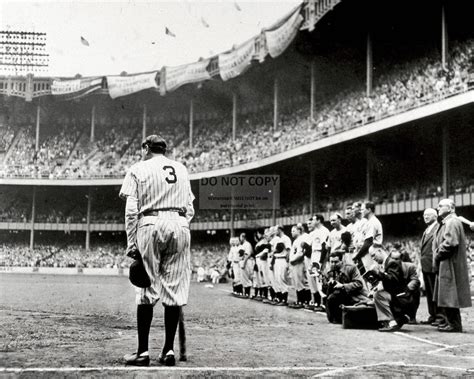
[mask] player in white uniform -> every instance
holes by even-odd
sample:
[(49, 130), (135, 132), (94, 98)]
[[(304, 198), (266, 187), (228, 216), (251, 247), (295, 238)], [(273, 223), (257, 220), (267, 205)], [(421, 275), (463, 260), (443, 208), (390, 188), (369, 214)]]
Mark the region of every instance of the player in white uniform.
[(323, 264), (326, 254), (329, 235), (329, 230), (324, 225), (324, 218), (322, 214), (317, 214), (308, 220), (308, 225), (312, 251), (311, 258), (305, 258), (305, 263), (308, 274), (309, 284), (313, 298), (314, 305), (313, 310), (319, 311), (323, 311), (321, 305), (323, 292), (322, 289), (321, 277), (323, 268)]
[(254, 282), (255, 294), (252, 299), (260, 301), (267, 297), (267, 285), (268, 285), (266, 281), (267, 277), (265, 273), (265, 267), (266, 265), (268, 270), (268, 248), (264, 255), (264, 253), (267, 243), (264, 237), (264, 229), (258, 229), (255, 233), (255, 241), (256, 243), (254, 251), (256, 265), (258, 270), (254, 274)]
[(382, 225), (379, 220), (375, 215), (375, 204), (372, 202), (366, 202), (361, 209), (364, 216), (367, 220), (363, 232), (363, 237), (364, 241), (363, 244), (356, 254), (355, 253), (354, 260), (356, 261), (360, 259), (366, 271), (370, 269), (375, 263), (368, 252), (369, 248), (374, 244), (378, 245), (382, 245), (383, 241), (383, 230)]
[(182, 164), (165, 157), (166, 143), (162, 138), (156, 135), (151, 135), (142, 142), (143, 161), (133, 165), (127, 173), (120, 191), (120, 196), (126, 200), (125, 221), (127, 236), (127, 254), (138, 251), (141, 255), (145, 269), (151, 281), (149, 288), (136, 288), (138, 343), (137, 351), (124, 357), (126, 364), (142, 366), (149, 365), (148, 344), (150, 326), (153, 316), (153, 307), (161, 297), (164, 308), (165, 340), (163, 349), (159, 359), (160, 363), (171, 366), (175, 364), (174, 349), (174, 340), (182, 306), (187, 304), (191, 277), (190, 234), (189, 224), (194, 215), (193, 199), (187, 168)]
[(340, 250), (342, 245), (342, 240), (341, 235), (347, 230), (342, 224), (342, 215), (336, 212), (330, 216), (330, 223), (333, 228), (329, 233), (328, 244), (328, 248), (327, 257), (329, 256), (330, 252)]
[(240, 245), (238, 246), (239, 252), (243, 252), (242, 258), (240, 262), (241, 274), (241, 280), (244, 291), (244, 296), (249, 298), (252, 285), (253, 273), (254, 272), (255, 260), (253, 256), (253, 249), (249, 241), (247, 241), (245, 233), (241, 233), (239, 239)]
[(309, 236), (306, 232), (304, 227), (301, 223), (292, 227), (292, 236), (294, 239), (290, 253), (289, 260), (289, 265), (292, 282), (296, 292), (296, 302), (289, 306), (293, 308), (302, 308), (305, 304), (309, 303), (311, 295), (308, 282), (307, 272), (305, 268), (304, 255), (305, 244), (309, 247), (310, 243)]
[(268, 298), (263, 300), (263, 303), (276, 304), (275, 278), (274, 271), (274, 265), (275, 261), (273, 251), (273, 247), (271, 244), (272, 239), (276, 236), (276, 227), (271, 227), (266, 229), (264, 237), (267, 242), (268, 249), (268, 253), (267, 266), (268, 270), (266, 272), (267, 276), (266, 281), (268, 285), (268, 290), (269, 294)]
[(291, 247), (291, 240), (288, 236), (284, 234), (283, 227), (278, 225), (276, 228), (276, 235), (271, 241), (272, 249), (274, 253), (275, 262), (274, 265), (274, 288), (278, 302), (276, 305), (287, 305), (289, 284), (288, 267), (288, 258)]
[(240, 261), (238, 247), (239, 243), (238, 238), (232, 237), (229, 242), (230, 246), (228, 257), (229, 266), (231, 267), (233, 276), (233, 295), (239, 296), (243, 293), (241, 278), (241, 270), (239, 264)]

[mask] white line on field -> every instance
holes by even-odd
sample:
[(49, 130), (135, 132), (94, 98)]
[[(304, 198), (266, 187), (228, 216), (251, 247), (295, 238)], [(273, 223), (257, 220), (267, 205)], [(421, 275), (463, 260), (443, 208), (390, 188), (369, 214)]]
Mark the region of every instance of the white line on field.
[(466, 355), (468, 356), (449, 354), (440, 354), (447, 350), (465, 346), (474, 346), (474, 343), (469, 343), (465, 344), (457, 345), (453, 346), (445, 347), (427, 352), (427, 354), (431, 355), (447, 357), (455, 358), (459, 358), (474, 359), (474, 355)]
[(431, 365), (419, 364), (409, 364), (401, 361), (399, 362), (382, 362), (371, 364), (348, 367), (338, 368), (321, 373), (313, 376), (314, 377), (322, 377), (329, 376), (341, 373), (345, 371), (350, 371), (375, 367), (380, 366), (388, 366), (411, 367), (416, 367), (434, 369), (456, 370), (458, 371), (471, 372), (473, 369), (456, 367), (446, 366)]
[(119, 366), (107, 366), (103, 367), (64, 367), (54, 368), (50, 367), (10, 368), (0, 368), (0, 373), (14, 373), (37, 372), (79, 372), (102, 371), (127, 371), (134, 370), (157, 371), (197, 371), (201, 372), (205, 371), (218, 372), (222, 371), (241, 372), (281, 371), (312, 371), (334, 369), (336, 367), (326, 366), (304, 367), (285, 366), (281, 367), (141, 367)]
[(440, 346), (444, 348), (449, 348), (453, 347), (453, 346), (441, 343), (431, 341), (423, 338), (412, 336), (402, 332), (394, 332), (394, 334), (404, 337), (422, 342), (436, 346)]

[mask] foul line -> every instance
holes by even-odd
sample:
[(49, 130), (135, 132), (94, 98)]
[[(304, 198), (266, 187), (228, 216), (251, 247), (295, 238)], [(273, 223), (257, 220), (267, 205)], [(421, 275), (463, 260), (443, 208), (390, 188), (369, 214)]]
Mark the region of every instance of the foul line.
[(320, 370), (337, 369), (334, 367), (323, 366), (307, 367), (296, 367), (292, 366), (274, 367), (140, 367), (122, 366), (118, 367), (110, 366), (106, 366), (102, 367), (62, 367), (56, 368), (48, 367), (26, 368), (0, 368), (0, 373), (15, 373), (38, 372), (79, 372), (102, 371), (128, 371), (132, 370), (155, 371), (196, 371), (201, 372), (206, 371), (217, 372), (221, 371), (244, 372), (278, 371), (315, 371)]
[(447, 350), (465, 346), (474, 346), (474, 343), (468, 343), (466, 344), (457, 345), (453, 346), (445, 347), (427, 352), (427, 354), (431, 355), (447, 357), (456, 358), (474, 359), (474, 356), (466, 356), (450, 354), (439, 354)]
[(473, 370), (468, 368), (464, 368), (447, 366), (430, 365), (422, 364), (408, 364), (402, 361), (396, 362), (383, 362), (371, 364), (348, 367), (338, 368), (321, 373), (313, 376), (314, 378), (319, 377), (323, 377), (333, 375), (344, 372), (344, 371), (365, 369), (380, 366), (390, 366), (411, 367), (415, 367), (437, 369), (443, 369), (460, 371), (467, 372), (472, 372)]
[(394, 334), (407, 338), (415, 340), (436, 346), (440, 346), (444, 348), (451, 348), (454, 346), (441, 343), (435, 342), (422, 338), (409, 335), (406, 334), (402, 332), (394, 332)]

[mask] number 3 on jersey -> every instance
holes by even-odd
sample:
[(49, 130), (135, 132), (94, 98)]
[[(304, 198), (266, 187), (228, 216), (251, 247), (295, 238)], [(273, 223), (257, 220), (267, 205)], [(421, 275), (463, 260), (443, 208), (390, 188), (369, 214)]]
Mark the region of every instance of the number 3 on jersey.
[(172, 184), (173, 184), (177, 182), (177, 178), (174, 167), (170, 166), (163, 166), (163, 170), (164, 170), (168, 172), (168, 176), (165, 179), (167, 183)]

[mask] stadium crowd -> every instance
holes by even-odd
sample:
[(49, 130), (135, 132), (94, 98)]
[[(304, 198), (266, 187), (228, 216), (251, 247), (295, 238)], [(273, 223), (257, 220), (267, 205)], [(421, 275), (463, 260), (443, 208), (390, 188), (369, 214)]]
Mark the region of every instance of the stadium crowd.
[[(92, 245), (89, 251), (86, 251), (83, 246), (76, 244), (37, 244), (32, 251), (27, 244), (9, 242), (0, 244), (0, 266), (7, 267), (47, 267), (70, 268), (128, 268), (133, 261), (125, 255), (123, 245), (116, 243), (103, 243), (96, 245)], [(226, 244), (193, 243), (191, 250), (192, 263), (192, 270), (195, 275), (202, 270), (205, 272), (205, 277), (210, 276), (213, 269), (220, 271), (219, 277), (222, 277), (225, 272), (226, 260)]]
[[(474, 50), (474, 41), (469, 40), (465, 42), (454, 42), (450, 51), (449, 68), (444, 70), (435, 54), (400, 64), (392, 64), (377, 78), (372, 97), (367, 97), (362, 88), (351, 88), (320, 101), (313, 120), (308, 117), (308, 109), (299, 98), (291, 99), (284, 104), (277, 130), (273, 130), (271, 108), (262, 104), (255, 113), (247, 114), (238, 129), (236, 139), (232, 141), (230, 120), (224, 117), (196, 122), (192, 149), (190, 148), (186, 125), (182, 121), (160, 125), (156, 129), (169, 140), (173, 156), (177, 159), (185, 162), (191, 172), (199, 172), (237, 165), (257, 160), (280, 153), (331, 135), (372, 122), (466, 90), (471, 84), (469, 71)], [(122, 177), (131, 163), (139, 159), (140, 143), (140, 130), (138, 117), (127, 119), (121, 118), (98, 123), (95, 140), (91, 141), (86, 121), (79, 126), (74, 122), (62, 122), (47, 128), (51, 134), (43, 135), (39, 150), (35, 153), (34, 130), (31, 124), (22, 128), (21, 135), (11, 147), (14, 140), (11, 127), (1, 128), (0, 144), (7, 153), (7, 157), (0, 168), (0, 177), (86, 178), (91, 177)]]

